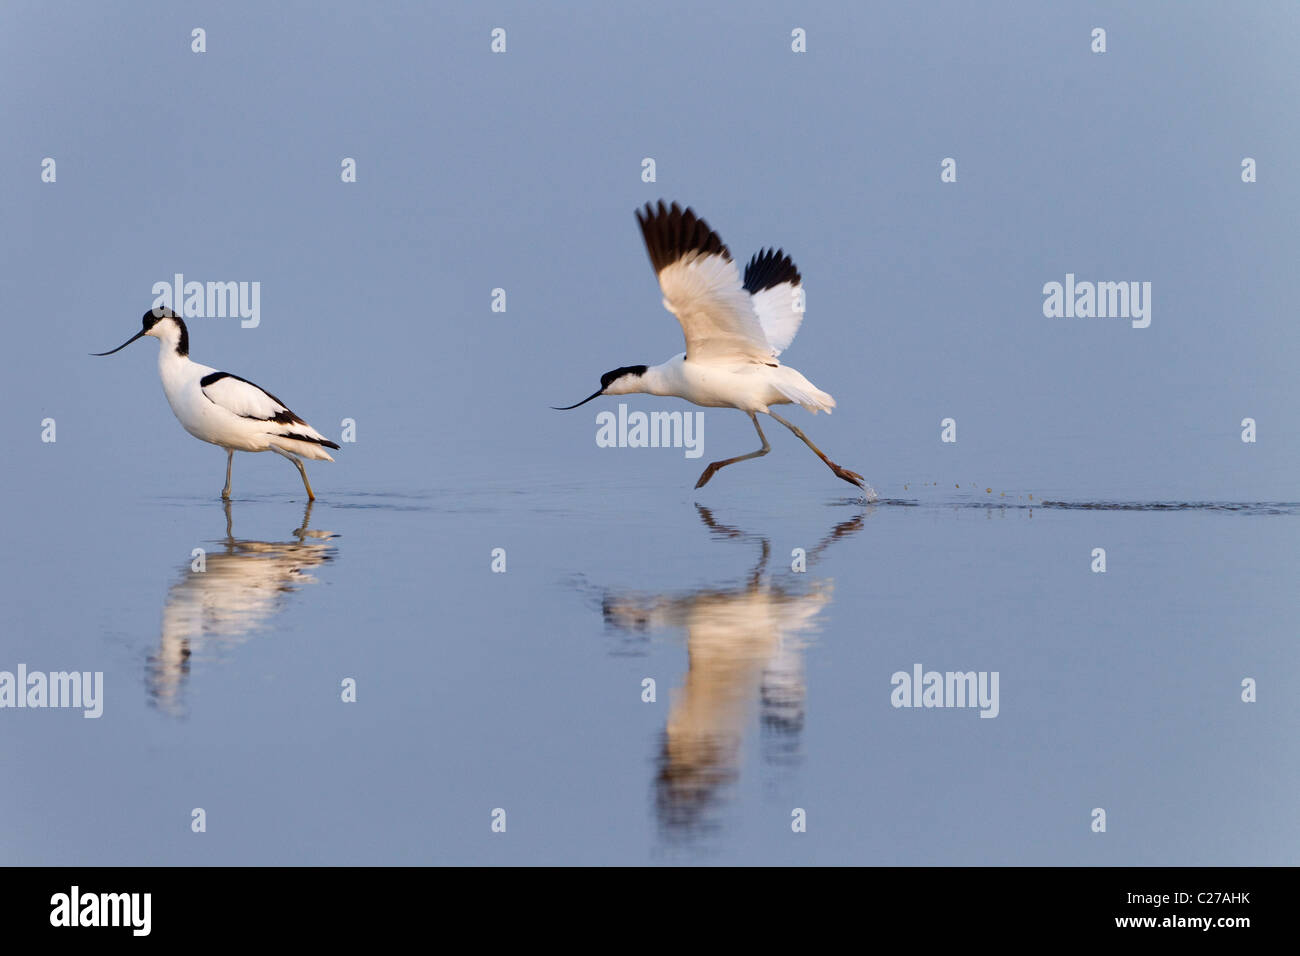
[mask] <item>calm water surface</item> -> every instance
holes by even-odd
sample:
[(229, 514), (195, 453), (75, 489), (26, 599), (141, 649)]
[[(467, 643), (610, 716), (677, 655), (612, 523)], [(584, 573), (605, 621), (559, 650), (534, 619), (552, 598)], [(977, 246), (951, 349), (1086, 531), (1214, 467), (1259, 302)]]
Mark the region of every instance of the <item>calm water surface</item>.
[[(7, 863), (1034, 863), (1211, 864), (1294, 863), (1297, 844), (1297, 659), (1294, 623), (1295, 504), (1028, 500), (1031, 493), (915, 487), (869, 507), (833, 487), (767, 475), (761, 487), (710, 495), (643, 482), (577, 482), (557, 471), (517, 489), (502, 481), (405, 493), (326, 491), (310, 510), (292, 494), (238, 497), (227, 508), (213, 497), (64, 501), (60, 534), (13, 537), (5, 553), (13, 626), (8, 668), (103, 670), (104, 716), (88, 721), (76, 711), (9, 711), (0, 752), (10, 773), (0, 847)], [(890, 675), (917, 665), (940, 671), (998, 671), (1000, 711), (892, 708)], [(1243, 677), (1259, 681), (1259, 703), (1239, 701)], [(1089, 832), (1092, 808), (1107, 809), (1107, 833)], [(1107, 573), (1089, 570), (1096, 546), (1107, 548)], [(190, 832), (194, 807), (207, 811), (207, 833)], [(507, 833), (490, 832), (493, 809), (506, 810)], [(356, 680), (357, 702), (340, 701), (343, 679)], [(807, 833), (791, 832), (794, 809), (807, 812)], [(493, 548), (505, 548), (506, 572), (493, 573)], [(206, 571), (192, 571), (194, 548), (204, 548)]]

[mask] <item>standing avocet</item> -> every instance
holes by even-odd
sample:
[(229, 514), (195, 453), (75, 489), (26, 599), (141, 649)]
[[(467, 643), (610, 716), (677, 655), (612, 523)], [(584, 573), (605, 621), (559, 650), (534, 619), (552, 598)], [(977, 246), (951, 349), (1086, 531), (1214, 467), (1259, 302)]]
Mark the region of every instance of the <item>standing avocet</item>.
[(143, 336), (152, 336), (160, 340), (159, 371), (166, 398), (177, 419), (190, 434), (199, 439), (225, 448), (228, 454), (226, 481), (221, 498), (230, 499), (232, 455), (236, 450), (250, 452), (273, 451), (290, 460), (299, 471), (310, 500), (315, 498), (300, 457), (334, 461), (324, 448), (340, 448), (290, 411), (279, 399), (243, 378), (195, 363), (188, 357), (189, 337), (184, 321), (168, 308), (153, 309), (143, 314), (142, 330), (113, 351), (93, 354), (100, 356), (112, 355)]
[(840, 478), (862, 489), (870, 500), (876, 495), (860, 475), (829, 460), (798, 427), (771, 411), (773, 405), (798, 404), (814, 413), (824, 410), (829, 415), (836, 402), (792, 367), (781, 365), (776, 358), (792, 342), (804, 317), (801, 277), (791, 258), (780, 249), (757, 252), (746, 267), (743, 281), (725, 243), (689, 208), (683, 211), (675, 202), (667, 208), (661, 199), (656, 208), (648, 204), (636, 213), (651, 261), (658, 276), (665, 308), (677, 318), (685, 335), (686, 351), (657, 366), (636, 365), (617, 368), (601, 376), (601, 388), (582, 402), (558, 410), (573, 409), (600, 396), (639, 393), (678, 397), (704, 407), (733, 407), (748, 414), (763, 444), (760, 450), (709, 464), (694, 487), (703, 487), (718, 470), (730, 464), (766, 455), (771, 449), (755, 415), (763, 412), (790, 429)]

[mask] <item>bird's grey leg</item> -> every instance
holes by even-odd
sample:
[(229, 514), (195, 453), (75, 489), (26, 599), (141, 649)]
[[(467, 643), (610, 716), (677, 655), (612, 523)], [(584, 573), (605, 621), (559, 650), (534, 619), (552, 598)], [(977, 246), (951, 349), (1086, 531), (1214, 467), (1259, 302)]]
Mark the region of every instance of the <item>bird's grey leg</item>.
[(271, 450), (290, 460), (297, 468), (302, 479), (310, 501), (314, 501), (315, 497), (307, 477), (302, 461), (297, 457), (272, 445)]
[(756, 590), (761, 583), (770, 555), (770, 543), (767, 538), (762, 538), (760, 555), (758, 563), (751, 572), (749, 583), (750, 590)]
[(229, 500), (231, 496), (231, 471), (233, 459), (233, 450), (228, 449), (228, 458), (226, 480), (222, 493), (223, 500)]
[(861, 475), (840, 466), (832, 461), (808, 439), (801, 429), (769, 410), (768, 414), (774, 419), (787, 427), (815, 453), (832, 471), (836, 476), (858, 487), (874, 496)]
[(709, 464), (700, 477), (695, 486), (696, 490), (703, 487), (719, 469), (731, 464), (765, 455), (770, 451), (770, 446), (762, 430), (754, 413), (750, 412), (749, 416), (762, 442), (762, 448), (754, 452), (747, 454), (719, 461)]
[(315, 496), (307, 477), (304, 466), (301, 460), (296, 457), (292, 457), (291, 460), (297, 468), (302, 478), (305, 489), (307, 492), (309, 501), (315, 501)]
[(309, 525), (314, 499), (309, 498), (305, 506), (301, 527), (295, 530), (293, 534), (297, 537), (300, 544), (304, 543), (304, 538), (309, 532)]

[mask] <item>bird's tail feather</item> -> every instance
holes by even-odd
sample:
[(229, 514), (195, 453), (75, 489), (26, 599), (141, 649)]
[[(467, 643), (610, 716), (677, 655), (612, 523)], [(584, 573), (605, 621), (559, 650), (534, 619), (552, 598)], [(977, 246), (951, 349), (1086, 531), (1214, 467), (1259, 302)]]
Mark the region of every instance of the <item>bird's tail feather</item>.
[(782, 367), (782, 371), (786, 373), (774, 383), (775, 388), (792, 402), (801, 406), (815, 414), (819, 411), (824, 411), (829, 415), (836, 404), (832, 396), (816, 387), (801, 374), (788, 367)]
[(324, 448), (338, 449), (338, 445), (323, 438), (316, 439), (306, 435), (287, 434), (271, 436), (269, 444), (303, 458), (330, 461), (334, 460)]

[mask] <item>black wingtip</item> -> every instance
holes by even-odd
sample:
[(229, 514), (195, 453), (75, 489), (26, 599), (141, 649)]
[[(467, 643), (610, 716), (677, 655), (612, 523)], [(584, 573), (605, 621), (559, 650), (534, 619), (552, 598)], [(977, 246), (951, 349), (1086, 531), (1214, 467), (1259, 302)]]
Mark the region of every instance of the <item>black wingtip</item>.
[(755, 254), (745, 269), (743, 287), (752, 294), (786, 283), (793, 285), (800, 285), (801, 276), (791, 257), (782, 250), (765, 249)]
[(661, 199), (656, 206), (648, 202), (643, 210), (637, 209), (636, 214), (653, 268), (657, 273), (687, 255), (720, 255), (731, 262), (730, 250), (703, 219), (697, 216), (689, 207), (684, 210), (675, 202), (668, 205)]
[(337, 450), (339, 450), (339, 445), (327, 439), (310, 436), (296, 432), (286, 431), (278, 433), (279, 437), (305, 442)]

